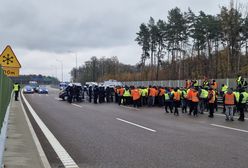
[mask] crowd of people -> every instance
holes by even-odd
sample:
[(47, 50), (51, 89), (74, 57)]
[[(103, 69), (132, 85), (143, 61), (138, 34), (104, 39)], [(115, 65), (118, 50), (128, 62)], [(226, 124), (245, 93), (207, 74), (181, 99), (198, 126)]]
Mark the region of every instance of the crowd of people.
[(223, 113), (226, 114), (226, 120), (234, 121), (234, 114), (238, 112), (239, 114), (239, 121), (244, 121), (245, 119), (244, 113), (246, 108), (246, 104), (248, 100), (248, 94), (245, 90), (247, 84), (245, 80), (240, 76), (237, 80), (237, 88), (230, 88), (226, 85), (222, 84), (220, 91), (218, 91), (218, 84), (215, 80), (209, 81), (205, 78), (200, 86), (198, 80), (185, 80), (185, 87), (180, 87), (171, 88), (173, 87), (153, 86), (146, 87), (128, 86), (118, 86), (114, 88), (109, 86), (105, 87), (101, 85), (90, 86), (83, 91), (87, 93), (87, 98), (90, 103), (92, 102), (96, 104), (101, 103), (108, 102), (106, 103), (115, 102), (121, 105), (128, 106), (132, 106), (135, 108), (143, 107), (144, 106), (151, 107), (155, 106), (164, 107), (166, 113), (172, 113), (177, 116), (179, 115), (179, 107), (182, 113), (187, 113), (196, 117), (200, 114), (202, 114), (207, 110), (209, 114), (208, 117), (213, 118), (214, 116), (214, 112), (218, 110), (218, 100), (222, 101), (223, 107)]

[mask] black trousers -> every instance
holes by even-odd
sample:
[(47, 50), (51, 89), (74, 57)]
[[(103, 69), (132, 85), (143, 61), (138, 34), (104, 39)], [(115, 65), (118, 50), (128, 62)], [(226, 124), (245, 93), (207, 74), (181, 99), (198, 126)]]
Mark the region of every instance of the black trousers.
[(15, 92), (15, 101), (18, 101), (18, 93), (20, 92), (16, 91)]
[(168, 114), (168, 107), (169, 107), (171, 114), (173, 109), (172, 102), (170, 101), (165, 101), (165, 110)]
[(246, 104), (241, 104), (243, 103), (239, 104), (240, 109), (239, 107), (240, 113), (239, 119), (244, 120), (245, 116), (244, 117), (244, 112)]
[(209, 103), (209, 117), (213, 117), (215, 105), (214, 103)]
[(198, 102), (192, 102), (193, 115), (196, 116), (198, 112)]

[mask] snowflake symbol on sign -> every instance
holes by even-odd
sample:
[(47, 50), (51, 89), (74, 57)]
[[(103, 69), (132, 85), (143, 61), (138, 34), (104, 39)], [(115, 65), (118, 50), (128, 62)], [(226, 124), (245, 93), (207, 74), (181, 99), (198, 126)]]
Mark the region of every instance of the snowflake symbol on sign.
[(3, 62), (7, 62), (7, 65), (10, 65), (8, 64), (13, 63), (13, 59), (14, 57), (9, 55), (8, 53), (6, 58), (6, 56), (3, 56), (4, 59)]

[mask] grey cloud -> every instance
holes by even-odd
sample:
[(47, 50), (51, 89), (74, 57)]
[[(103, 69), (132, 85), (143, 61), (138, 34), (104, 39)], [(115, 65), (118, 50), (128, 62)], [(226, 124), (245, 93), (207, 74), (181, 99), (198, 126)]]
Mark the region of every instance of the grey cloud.
[(218, 9), (218, 5), (224, 1), (227, 5), (230, 0), (224, 0), (216, 2), (215, 0), (204, 1), (196, 0), (176, 0), (172, 1), (166, 0), (144, 0), (140, 1), (136, 0), (72, 0), (63, 1), (59, 0), (44, 0), (40, 1), (28, 0), (17, 0), (13, 1), (7, 0), (2, 0), (0, 8), (0, 45), (4, 46), (10, 44), (20, 48), (24, 48), (30, 50), (38, 50), (48, 52), (66, 52), (69, 50), (77, 51), (83, 48), (108, 48), (128, 45), (133, 42), (140, 23), (147, 22), (151, 15), (156, 19), (165, 19), (169, 9), (178, 6), (184, 10), (188, 8), (189, 6), (197, 11), (202, 10), (214, 9)]

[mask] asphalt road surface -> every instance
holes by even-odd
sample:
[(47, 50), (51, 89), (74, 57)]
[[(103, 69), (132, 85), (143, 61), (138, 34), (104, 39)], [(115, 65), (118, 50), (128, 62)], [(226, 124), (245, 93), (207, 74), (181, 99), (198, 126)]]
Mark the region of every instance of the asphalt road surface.
[[(128, 108), (119, 106), (113, 103), (97, 104), (84, 103), (70, 104), (64, 101), (58, 100), (58, 90), (50, 89), (49, 95), (42, 95), (34, 94), (25, 96), (35, 111), (49, 129), (77, 164), (79, 167), (94, 168), (215, 168), (248, 168), (248, 121), (244, 122), (238, 122), (236, 118), (234, 122), (226, 122), (225, 117), (220, 114), (213, 119), (209, 119), (206, 113), (196, 118), (182, 113), (178, 116), (171, 114), (165, 114), (163, 108), (152, 107), (152, 108), (145, 107), (138, 109)], [(54, 151), (31, 117), (30, 117), (50, 163), (54, 167), (62, 167), (59, 159)]]

